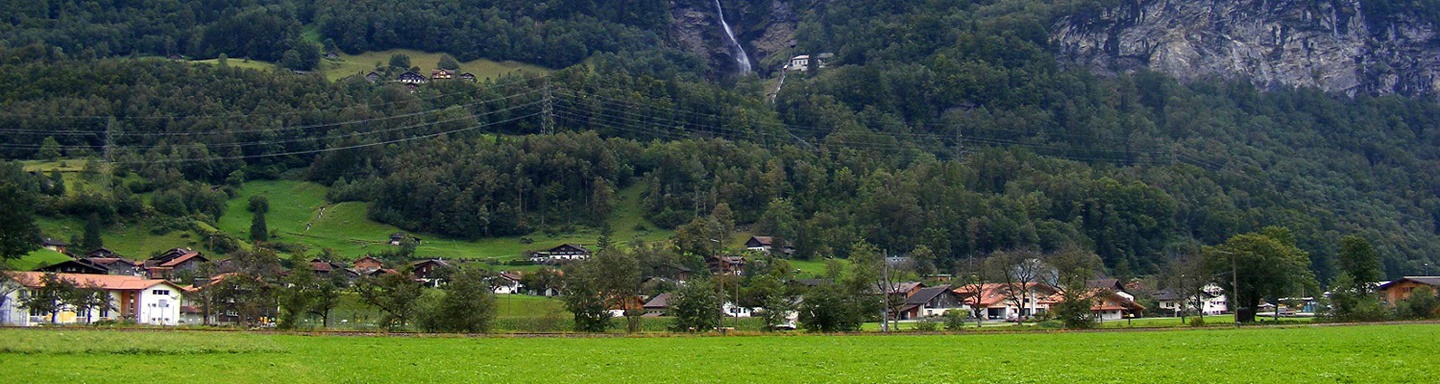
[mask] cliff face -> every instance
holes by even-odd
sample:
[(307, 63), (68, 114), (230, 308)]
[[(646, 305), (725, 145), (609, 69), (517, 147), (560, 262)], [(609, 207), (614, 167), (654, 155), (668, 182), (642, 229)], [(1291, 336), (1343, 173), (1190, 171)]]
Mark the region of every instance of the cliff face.
[[(732, 0), (721, 0), (726, 16), (742, 46), (755, 66), (754, 70), (762, 73), (771, 71), (775, 60), (768, 58), (793, 47), (798, 16), (790, 1), (776, 0), (768, 3), (766, 7), (753, 6), (748, 2)], [(718, 68), (725, 72), (736, 71), (734, 54), (728, 49), (726, 39), (714, 5), (714, 0), (672, 0), (670, 4), (671, 16), (670, 37), (687, 50), (709, 59), (712, 68)]]
[(1209, 76), (1247, 79), (1262, 87), (1313, 87), (1346, 95), (1395, 93), (1415, 97), (1435, 98), (1440, 85), (1440, 42), (1434, 25), (1406, 15), (1368, 20), (1359, 0), (1308, 1), (1304, 0), (1232, 0), (1228, 1), (1124, 0), (1117, 7), (1081, 12), (1059, 19), (1052, 27), (1052, 40), (1064, 60), (1103, 72), (1129, 71), (1146, 67), (1187, 80)]

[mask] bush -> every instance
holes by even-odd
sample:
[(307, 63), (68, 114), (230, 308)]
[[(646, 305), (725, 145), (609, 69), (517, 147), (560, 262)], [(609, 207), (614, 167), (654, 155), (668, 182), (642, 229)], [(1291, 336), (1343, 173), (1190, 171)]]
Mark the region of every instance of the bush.
[(1205, 327), (1205, 322), (1203, 317), (1196, 316), (1189, 319), (1188, 325), (1192, 327)]
[(931, 318), (932, 317), (928, 317), (918, 320), (920, 321), (915, 322), (914, 329), (919, 332), (934, 332), (939, 329), (940, 323)]
[(944, 322), (945, 330), (950, 331), (958, 331), (963, 330), (966, 325), (967, 317), (966, 311), (955, 310), (951, 310), (944, 313)]

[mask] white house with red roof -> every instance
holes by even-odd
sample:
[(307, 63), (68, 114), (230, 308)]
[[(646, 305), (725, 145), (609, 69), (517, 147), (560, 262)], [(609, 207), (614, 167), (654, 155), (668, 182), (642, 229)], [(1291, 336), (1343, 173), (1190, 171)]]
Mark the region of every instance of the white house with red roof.
[[(180, 324), (183, 293), (182, 287), (168, 281), (134, 276), (59, 273), (54, 276), (74, 282), (77, 287), (102, 289), (110, 295), (109, 308), (98, 308), (86, 314), (73, 308), (63, 310), (55, 316), (56, 323), (83, 323), (104, 320), (122, 321), (130, 320), (139, 324), (172, 326)], [(35, 313), (23, 306), (23, 299), (33, 290), (44, 287), (44, 272), (16, 272), (9, 274), (10, 280), (0, 284), (0, 325), (29, 326), (51, 322), (49, 315)]]

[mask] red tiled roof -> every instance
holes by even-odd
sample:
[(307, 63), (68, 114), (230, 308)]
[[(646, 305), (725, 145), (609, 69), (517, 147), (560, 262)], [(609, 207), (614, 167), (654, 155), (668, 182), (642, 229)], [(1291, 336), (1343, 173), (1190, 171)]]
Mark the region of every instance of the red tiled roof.
[[(146, 279), (141, 277), (120, 275), (105, 275), (58, 273), (58, 277), (73, 281), (80, 287), (94, 287), (109, 290), (141, 290), (162, 284), (169, 285), (177, 289), (182, 288), (165, 280), (153, 279)], [(38, 272), (14, 272), (9, 274), (17, 282), (28, 288), (38, 288), (43, 287), (43, 277), (46, 273)]]
[(201, 257), (203, 259), (198, 252), (192, 251), (188, 251), (180, 256), (160, 264), (160, 267), (165, 267), (172, 268), (190, 260), (197, 257)]

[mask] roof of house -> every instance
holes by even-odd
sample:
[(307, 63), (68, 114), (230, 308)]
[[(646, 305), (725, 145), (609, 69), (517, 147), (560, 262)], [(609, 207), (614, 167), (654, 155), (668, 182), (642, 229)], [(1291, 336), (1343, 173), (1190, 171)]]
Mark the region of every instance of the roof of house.
[(517, 282), (521, 280), (523, 276), (520, 272), (502, 272), (497, 275), (503, 278), (513, 281)]
[(72, 268), (79, 268), (93, 271), (100, 274), (108, 273), (109, 269), (107, 266), (101, 265), (87, 259), (71, 259), (62, 262), (46, 265), (33, 269), (33, 271), (50, 272), (55, 272), (60, 269), (64, 268), (68, 265)]
[[(134, 276), (57, 273), (58, 277), (74, 281), (79, 286), (100, 288), (108, 290), (142, 290), (161, 284), (169, 285), (177, 289), (181, 287), (167, 281), (158, 279), (148, 279)], [(46, 273), (38, 272), (14, 272), (9, 275), (17, 282), (28, 288), (38, 288), (43, 287), (43, 277)]]
[(769, 236), (752, 236), (752, 239), (762, 245), (768, 246), (772, 245), (773, 241), (773, 237)]
[(107, 248), (102, 247), (91, 250), (84, 255), (90, 257), (118, 257), (119, 254)]
[[(980, 296), (979, 307), (988, 307), (1003, 303), (1010, 297), (1011, 286), (1007, 284), (997, 283), (987, 283), (980, 287)], [(1042, 289), (1047, 291), (1051, 294), (1038, 295), (1037, 302), (1042, 303), (1052, 302), (1048, 296), (1052, 295), (1055, 291), (1051, 286), (1042, 283), (1032, 282), (1025, 285), (1032, 289)], [(965, 285), (953, 290), (963, 297), (973, 296), (975, 287), (971, 285)]]
[(42, 246), (68, 246), (69, 244), (65, 242), (60, 240), (46, 237), (42, 239)]
[[(910, 282), (901, 282), (892, 287), (889, 293), (893, 294), (906, 293), (916, 289), (925, 288), (925, 284), (922, 282), (916, 282), (912, 281)], [(875, 294), (878, 290), (872, 287), (870, 290), (870, 294)]]
[(159, 267), (173, 268), (193, 259), (198, 258), (202, 261), (206, 259), (198, 253), (187, 249), (188, 252), (178, 257), (171, 259), (160, 264)]
[(662, 309), (670, 307), (668, 303), (673, 294), (666, 292), (668, 293), (662, 293), (653, 297), (643, 305), (644, 308), (649, 309)]
[(1119, 290), (1123, 290), (1124, 287), (1121, 285), (1118, 279), (1110, 278), (1104, 278), (1100, 279), (1095, 279), (1086, 281), (1088, 288), (1103, 288)]
[(942, 285), (940, 286), (924, 288), (909, 297), (905, 300), (905, 304), (912, 305), (923, 305), (936, 297), (948, 292), (952, 292), (950, 287), (947, 285)]
[(352, 264), (357, 264), (368, 259), (369, 260), (379, 264), (383, 264), (383, 261), (379, 260), (380, 259), (368, 255), (355, 260)]
[(581, 245), (576, 244), (566, 243), (552, 248), (548, 250), (552, 252), (565, 249), (566, 248), (572, 248), (579, 251), (588, 252), (588, 249), (587, 249)]
[(1379, 290), (1385, 290), (1390, 287), (1405, 281), (1409, 281), (1421, 284), (1433, 286), (1440, 286), (1440, 276), (1405, 276), (1405, 277), (1384, 283), (1377, 288)]

